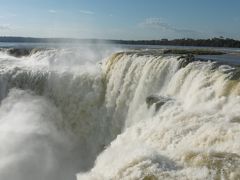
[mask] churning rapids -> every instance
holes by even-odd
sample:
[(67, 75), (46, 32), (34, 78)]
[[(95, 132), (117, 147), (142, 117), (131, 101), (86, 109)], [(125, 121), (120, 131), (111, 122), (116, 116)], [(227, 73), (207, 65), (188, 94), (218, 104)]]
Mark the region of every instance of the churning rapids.
[(186, 57), (175, 55), (166, 55), (145, 51), (131, 51), (114, 53), (110, 56), (110, 50), (103, 53), (93, 53), (89, 50), (63, 49), (36, 50), (25, 56), (13, 56), (8, 54), (7, 49), (1, 49), (0, 54), (0, 96), (1, 102), (0, 113), (0, 180), (140, 180), (174, 179), (185, 180), (201, 180), (240, 179), (240, 73), (237, 67), (205, 61), (191, 61)]

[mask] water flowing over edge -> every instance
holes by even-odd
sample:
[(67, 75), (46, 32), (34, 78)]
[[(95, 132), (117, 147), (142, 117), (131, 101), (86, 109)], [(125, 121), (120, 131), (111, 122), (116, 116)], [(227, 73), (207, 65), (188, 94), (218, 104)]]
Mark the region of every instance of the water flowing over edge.
[[(6, 119), (6, 109), (14, 110), (19, 108), (7, 108), (13, 104), (12, 99), (16, 97), (25, 104), (26, 99), (30, 99), (26, 115), (29, 107), (38, 109), (39, 118), (35, 118), (37, 123), (42, 122), (44, 118), (47, 126), (44, 130), (49, 130), (49, 122), (54, 130), (42, 133), (55, 142), (56, 146), (63, 145), (71, 139), (71, 143), (66, 145), (69, 149), (63, 149), (60, 155), (68, 151), (74, 152), (72, 158), (76, 158), (80, 161), (72, 161), (81, 172), (77, 175), (78, 179), (188, 179), (240, 179), (240, 145), (238, 141), (240, 133), (239, 123), (240, 105), (238, 72), (237, 68), (212, 62), (193, 61), (181, 56), (156, 54), (143, 52), (137, 52), (117, 53), (108, 58), (101, 64), (79, 62), (64, 51), (48, 50), (34, 53), (20, 62), (18, 57), (12, 57), (6, 62), (1, 60), (1, 97), (2, 101), (1, 114), (2, 119)], [(50, 151), (56, 154), (56, 147), (51, 145)], [(52, 174), (45, 179), (55, 179)], [(45, 115), (48, 109), (47, 117), (42, 116), (41, 112)], [(30, 127), (31, 132), (36, 127), (34, 123), (34, 128)], [(90, 168), (89, 172), (82, 173)], [(60, 160), (55, 164), (64, 162)]]

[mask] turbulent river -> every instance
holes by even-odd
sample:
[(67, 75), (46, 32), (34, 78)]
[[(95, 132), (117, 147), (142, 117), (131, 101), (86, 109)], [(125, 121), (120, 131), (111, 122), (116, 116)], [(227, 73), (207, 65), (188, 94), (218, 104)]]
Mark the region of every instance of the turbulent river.
[(116, 52), (116, 49), (101, 51), (87, 49), (58, 48), (33, 50), (28, 54), (23, 56), (9, 55), (9, 49), (1, 49), (0, 56), (0, 173), (0, 180), (127, 180), (177, 180), (206, 180), (235, 180), (240, 179), (240, 72), (238, 67), (207, 61), (190, 60), (186, 57), (178, 55), (168, 55), (146, 50)]

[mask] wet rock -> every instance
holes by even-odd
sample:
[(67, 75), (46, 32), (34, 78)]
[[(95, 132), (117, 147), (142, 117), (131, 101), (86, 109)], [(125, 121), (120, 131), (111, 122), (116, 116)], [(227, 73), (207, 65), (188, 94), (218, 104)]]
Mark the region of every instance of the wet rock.
[(240, 67), (235, 67), (234, 71), (233, 69), (231, 73), (229, 73), (230, 75), (229, 79), (234, 80), (239, 80), (240, 78)]
[(240, 157), (238, 154), (225, 152), (187, 152), (183, 158), (183, 160), (186, 164), (187, 165), (191, 167), (205, 167), (210, 170), (211, 176), (214, 179), (236, 179), (236, 180), (240, 178)]
[(180, 66), (181, 68), (186, 66), (190, 63), (196, 60), (195, 59), (195, 58), (193, 54), (186, 54), (188, 55), (183, 55), (179, 57), (178, 58), (179, 61), (181, 61)]
[(225, 52), (212, 50), (210, 49), (201, 49), (203, 50), (199, 49), (165, 49), (163, 52), (163, 54), (182, 54), (187, 55), (185, 54), (201, 55), (220, 55), (225, 54)]
[(144, 177), (143, 180), (157, 180), (158, 178), (156, 176), (152, 175), (148, 175)]
[(10, 49), (6, 52), (10, 55), (16, 57), (29, 56), (31, 53), (31, 49), (26, 49), (24, 48), (20, 49), (22, 48), (17, 49), (19, 48), (14, 48)]
[(155, 111), (158, 111), (161, 107), (163, 105), (167, 102), (173, 99), (170, 99), (172, 98), (161, 96), (155, 95), (151, 95), (146, 98), (146, 102), (149, 109), (152, 105), (155, 105)]

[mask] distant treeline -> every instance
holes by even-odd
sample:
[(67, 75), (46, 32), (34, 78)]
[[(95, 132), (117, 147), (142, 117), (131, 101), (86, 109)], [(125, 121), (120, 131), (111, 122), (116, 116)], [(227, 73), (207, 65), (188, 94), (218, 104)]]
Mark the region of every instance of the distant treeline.
[(68, 42), (77, 42), (81, 41), (79, 39), (67, 38), (41, 38), (25, 37), (19, 37), (7, 36), (3, 36), (1, 37), (0, 38), (0, 42), (13, 42), (20, 43), (18, 42), (23, 43), (51, 43)]
[(16, 42), (37, 43), (87, 43), (102, 43), (100, 42), (109, 43), (119, 44), (140, 45), (165, 45), (184, 46), (188, 46), (219, 47), (225, 47), (240, 48), (240, 41), (228, 38), (218, 37), (220, 38), (202, 39), (189, 39), (189, 38), (169, 40), (168, 39), (154, 40), (112, 40), (92, 39), (84, 39), (64, 38), (42, 38), (22, 37), (10, 37), (4, 36), (6, 37), (0, 37), (0, 42)]
[(226, 39), (222, 38), (213, 38), (211, 39), (196, 39), (198, 40), (192, 39), (178, 39), (170, 40), (166, 39), (156, 40), (142, 40), (132, 41), (120, 40), (116, 40), (115, 43), (126, 44), (130, 44), (147, 45), (165, 45), (184, 46), (194, 46), (213, 47), (227, 47), (236, 48), (240, 48), (240, 41), (238, 40), (231, 39), (227, 38)]

